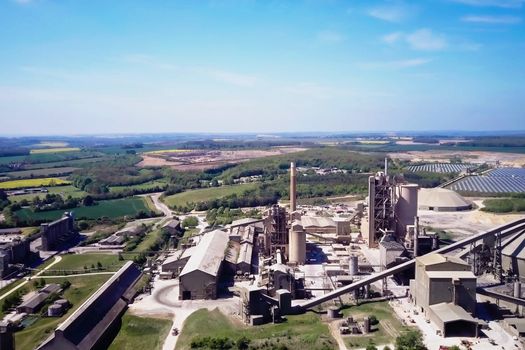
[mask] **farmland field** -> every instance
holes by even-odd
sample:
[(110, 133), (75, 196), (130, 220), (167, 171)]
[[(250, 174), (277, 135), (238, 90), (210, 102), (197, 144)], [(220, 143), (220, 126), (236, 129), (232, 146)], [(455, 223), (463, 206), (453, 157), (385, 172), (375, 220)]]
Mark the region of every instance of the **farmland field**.
[(31, 149), (30, 154), (39, 154), (50, 153), (69, 152), (80, 151), (80, 148), (70, 147), (58, 147), (54, 148), (47, 148)]
[(224, 197), (233, 194), (239, 194), (247, 190), (256, 188), (258, 184), (252, 183), (248, 184), (225, 186), (208, 188), (202, 189), (192, 190), (188, 191), (165, 197), (163, 201), (169, 206), (184, 206), (190, 203), (195, 203), (209, 200), (211, 199)]
[[(64, 198), (70, 196), (74, 198), (83, 198), (87, 193), (71, 185), (66, 185), (62, 186), (51, 187), (47, 188), (49, 194), (60, 194)], [(35, 193), (33, 194), (27, 194), (15, 196), (9, 196), (9, 200), (16, 203), (21, 201), (25, 199), (29, 201), (33, 200), (36, 196), (43, 198), (47, 193)]]
[(74, 167), (57, 167), (53, 168), (48, 168), (29, 170), (14, 171), (1, 174), (3, 176), (7, 176), (11, 178), (26, 178), (37, 177), (59, 175), (68, 174), (78, 169)]
[(1, 182), (0, 185), (0, 189), (7, 189), (7, 190), (23, 188), (44, 187), (50, 187), (63, 185), (70, 184), (70, 182), (66, 180), (59, 178), (42, 178), (38, 179), (34, 179), (16, 180)]
[(167, 182), (166, 181), (161, 179), (162, 180), (155, 180), (146, 182), (141, 184), (124, 186), (111, 186), (110, 189), (111, 192), (120, 192), (128, 190), (142, 190), (155, 189), (158, 187), (164, 188), (163, 187), (167, 186)]
[[(116, 218), (126, 216), (134, 216), (141, 211), (148, 212), (151, 210), (148, 205), (145, 198), (139, 197), (128, 197), (128, 198), (112, 200), (99, 201), (96, 205), (87, 207), (84, 206), (72, 209), (77, 219), (96, 219), (102, 217)], [(15, 212), (18, 218), (25, 221), (30, 220), (39, 220), (52, 221), (60, 218), (65, 210), (56, 210), (37, 212), (33, 212), (28, 207)]]

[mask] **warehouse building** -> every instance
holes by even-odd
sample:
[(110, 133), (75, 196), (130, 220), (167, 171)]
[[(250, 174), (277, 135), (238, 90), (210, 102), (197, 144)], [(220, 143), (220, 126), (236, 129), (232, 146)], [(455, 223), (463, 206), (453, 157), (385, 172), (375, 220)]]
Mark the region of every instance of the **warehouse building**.
[(16, 308), (18, 313), (34, 314), (39, 311), (49, 297), (54, 294), (58, 294), (61, 290), (60, 285), (56, 284), (50, 284), (41, 289), (30, 298), (24, 302)]
[(51, 336), (39, 346), (37, 350), (71, 350), (106, 349), (116, 333), (118, 322), (135, 294), (134, 286), (141, 276), (140, 270), (132, 262), (128, 262), (105, 283), (58, 327)]
[(217, 299), (218, 283), (226, 251), (228, 247), (229, 240), (229, 236), (228, 232), (220, 230), (215, 230), (204, 235), (197, 246), (195, 251), (191, 256), (181, 272), (179, 278), (179, 298), (183, 300), (198, 299)]
[(196, 246), (195, 246), (184, 249), (181, 249), (176, 251), (163, 262), (161, 269), (163, 273), (168, 273), (172, 275), (178, 276), (181, 272), (184, 267), (197, 248)]
[(469, 264), (459, 258), (437, 254), (429, 254), (416, 258), (416, 265), (415, 280), (410, 281), (410, 291), (414, 303), (427, 318), (434, 323), (444, 337), (464, 336), (475, 337), (478, 333), (478, 321), (474, 318), (476, 306), (476, 278), (472, 272)]

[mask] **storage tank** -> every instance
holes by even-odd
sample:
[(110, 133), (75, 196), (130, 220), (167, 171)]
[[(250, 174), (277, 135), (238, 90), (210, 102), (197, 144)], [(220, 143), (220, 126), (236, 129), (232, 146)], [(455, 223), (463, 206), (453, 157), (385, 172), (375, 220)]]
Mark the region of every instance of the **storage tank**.
[(301, 225), (296, 222), (293, 223), (289, 233), (290, 234), (289, 245), (289, 262), (295, 264), (304, 264), (306, 259), (306, 234)]
[(514, 282), (514, 291), (513, 296), (516, 298), (521, 298), (521, 283), (517, 281), (518, 282)]
[(349, 257), (349, 274), (350, 276), (354, 276), (358, 274), (358, 256), (353, 255)]
[(412, 225), (414, 222), (414, 217), (417, 216), (418, 204), (418, 192), (419, 186), (416, 184), (403, 184), (398, 187), (398, 197), (395, 208), (397, 227), (396, 237), (404, 238), (407, 225)]

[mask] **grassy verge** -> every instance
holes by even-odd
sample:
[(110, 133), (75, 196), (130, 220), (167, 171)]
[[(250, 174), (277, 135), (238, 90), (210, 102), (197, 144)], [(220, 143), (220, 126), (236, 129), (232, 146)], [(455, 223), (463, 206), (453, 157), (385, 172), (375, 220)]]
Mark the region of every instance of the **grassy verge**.
[(96, 269), (99, 261), (105, 271), (116, 271), (124, 265), (125, 261), (119, 261), (117, 255), (103, 254), (71, 254), (62, 256), (62, 260), (45, 273), (49, 276), (54, 274), (61, 275), (65, 272), (70, 271), (77, 271), (84, 272), (84, 266), (91, 270), (93, 265)]
[(193, 190), (188, 191), (165, 197), (163, 200), (168, 206), (172, 207), (176, 205), (179, 206), (185, 206), (191, 203), (195, 203), (223, 197), (233, 194), (240, 194), (247, 190), (256, 188), (259, 184), (253, 183), (248, 184), (225, 186)]
[(113, 341), (109, 348), (111, 350), (132, 350), (136, 349), (153, 350), (160, 350), (164, 340), (168, 334), (172, 324), (172, 320), (170, 320), (132, 316), (128, 311), (122, 318), (122, 324), (119, 332), (117, 336)]
[(346, 345), (350, 348), (363, 348), (370, 344), (376, 345), (381, 345), (394, 343), (396, 337), (411, 329), (408, 327), (404, 326), (395, 315), (393, 310), (387, 302), (372, 302), (355, 306), (351, 306), (343, 310), (344, 317), (352, 316), (356, 319), (361, 319), (365, 316), (369, 316), (373, 315), (379, 320), (379, 324), (375, 326), (375, 330), (368, 335), (350, 336), (345, 338)]
[[(40, 317), (34, 324), (23, 330), (15, 333), (15, 342), (18, 349), (34, 349), (51, 334), (56, 327), (62, 322), (105, 282), (111, 277), (108, 275), (98, 275), (96, 276), (70, 277), (66, 278), (71, 282), (70, 288), (65, 291), (64, 296), (73, 306), (64, 316), (57, 318)], [(53, 279), (52, 283), (61, 283), (64, 279)]]
[(203, 309), (192, 314), (185, 322), (178, 342), (177, 349), (190, 349), (192, 341), (206, 337), (221, 338), (226, 338), (234, 342), (243, 337), (250, 339), (250, 347), (265, 349), (275, 349), (281, 347), (291, 350), (296, 349), (332, 349), (336, 347), (335, 342), (331, 336), (327, 325), (322, 323), (320, 317), (312, 312), (301, 315), (288, 316), (288, 321), (278, 324), (270, 324), (254, 327), (250, 327), (242, 325), (236, 325), (217, 309), (210, 311)]

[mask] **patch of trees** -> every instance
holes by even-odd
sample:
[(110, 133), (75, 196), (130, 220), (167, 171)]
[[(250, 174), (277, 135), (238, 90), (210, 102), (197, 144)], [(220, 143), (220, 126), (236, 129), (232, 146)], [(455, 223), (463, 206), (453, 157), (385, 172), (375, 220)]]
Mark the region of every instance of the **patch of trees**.
[(245, 213), (240, 209), (233, 209), (221, 207), (217, 209), (214, 208), (208, 211), (206, 216), (206, 220), (211, 227), (231, 224), (235, 220), (246, 218), (261, 218), (261, 214), (256, 210), (251, 210)]
[(525, 212), (525, 198), (505, 198), (503, 199), (488, 199), (483, 201), (484, 207), (480, 209), (483, 211), (495, 213), (502, 213), (521, 212)]
[(402, 174), (404, 178), (407, 182), (417, 184), (421, 187), (426, 188), (431, 188), (436, 187), (440, 185), (457, 177), (458, 173), (444, 173), (422, 172), (406, 172)]
[(2, 312), (5, 312), (21, 304), (23, 295), (26, 293), (26, 289), (20, 289), (12, 293), (5, 298), (1, 308)]
[(192, 339), (190, 346), (191, 349), (215, 349), (219, 350), (232, 349), (245, 350), (249, 349), (249, 347), (251, 340), (244, 336), (235, 341), (231, 339), (224, 337), (200, 337)]
[(300, 141), (288, 140), (254, 140), (250, 141), (238, 140), (225, 141), (203, 140), (196, 140), (194, 141), (187, 141), (177, 145), (177, 148), (184, 149), (254, 149), (262, 149), (281, 146), (298, 146), (313, 145), (310, 143), (305, 143)]
[(0, 189), (0, 210), (2, 210), (10, 204), (10, 202), (7, 195), (4, 191)]
[(25, 156), (30, 154), (30, 150), (29, 149), (19, 148), (0, 148), (0, 157), (20, 156)]
[(427, 350), (427, 348), (424, 344), (422, 335), (420, 331), (416, 330), (411, 330), (397, 337), (395, 343), (395, 350)]
[(470, 141), (455, 143), (454, 145), (458, 146), (475, 147), (525, 147), (525, 136), (482, 136), (480, 137), (475, 137)]
[(198, 218), (194, 216), (187, 216), (182, 222), (182, 227), (186, 227), (193, 228), (197, 226), (199, 222), (198, 223)]
[[(57, 194), (48, 194), (42, 199), (38, 196), (34, 197), (30, 204), (32, 211), (36, 212), (52, 210), (63, 209), (70, 209), (78, 207), (80, 203), (79, 199), (69, 196), (64, 200), (61, 195)], [(30, 203), (26, 200), (22, 200), (20, 203), (21, 206), (25, 206)]]

